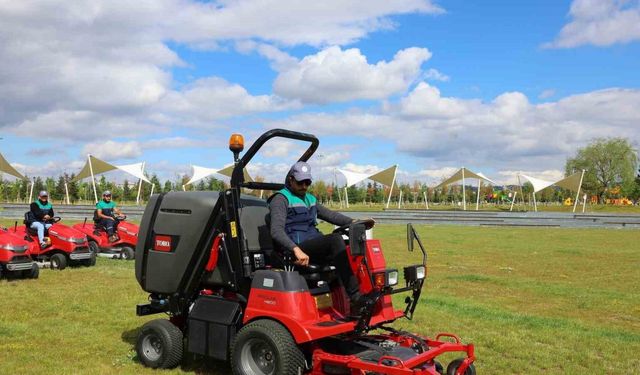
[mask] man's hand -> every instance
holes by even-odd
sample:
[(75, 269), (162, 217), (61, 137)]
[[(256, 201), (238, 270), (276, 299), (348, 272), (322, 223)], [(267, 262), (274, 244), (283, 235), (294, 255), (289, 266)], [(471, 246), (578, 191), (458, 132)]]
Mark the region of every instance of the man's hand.
[(293, 263), (297, 264), (295, 265), (308, 266), (309, 262), (309, 256), (305, 253), (297, 246), (292, 249), (297, 260)]
[(43, 219), (46, 220), (52, 219), (51, 218), (51, 216), (47, 215), (44, 215)]

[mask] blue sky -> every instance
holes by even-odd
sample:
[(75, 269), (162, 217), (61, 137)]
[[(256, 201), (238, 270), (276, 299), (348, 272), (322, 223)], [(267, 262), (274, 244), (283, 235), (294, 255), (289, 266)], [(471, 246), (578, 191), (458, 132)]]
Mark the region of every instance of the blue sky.
[[(624, 136), (637, 146), (640, 139), (640, 4), (637, 0), (511, 1), (484, 2), (411, 0), (383, 1), (328, 1), (315, 4), (290, 0), (208, 2), (180, 0), (126, 2), (106, 1), (68, 2), (30, 1), (0, 4), (0, 124), (2, 128), (0, 151), (23, 174), (46, 176), (79, 171), (88, 152), (118, 165), (146, 161), (147, 170), (165, 179), (191, 173), (191, 165), (220, 168), (232, 161), (226, 143), (231, 132), (242, 132), (249, 143), (268, 128), (280, 127), (317, 134), (322, 144), (312, 165), (317, 176), (329, 179), (335, 167), (371, 173), (394, 164), (400, 165), (399, 180), (435, 183), (462, 165), (477, 170), (500, 182), (512, 182), (517, 171), (548, 180), (561, 176), (565, 160), (595, 137)], [(278, 180), (299, 154), (301, 145), (278, 141), (266, 149), (250, 170), (251, 174)]]

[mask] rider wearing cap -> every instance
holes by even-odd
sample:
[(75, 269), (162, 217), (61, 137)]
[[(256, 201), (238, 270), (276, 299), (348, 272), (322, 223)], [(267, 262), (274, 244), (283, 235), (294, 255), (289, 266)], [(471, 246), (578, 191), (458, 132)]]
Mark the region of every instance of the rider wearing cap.
[(295, 264), (306, 267), (309, 263), (334, 265), (341, 281), (351, 301), (352, 310), (362, 297), (359, 291), (359, 284), (351, 268), (342, 235), (336, 233), (324, 235), (316, 228), (318, 218), (339, 226), (348, 224), (352, 222), (351, 218), (329, 209), (318, 203), (315, 197), (306, 191), (312, 182), (312, 178), (309, 164), (299, 161), (292, 166), (285, 179), (285, 188), (279, 191), (269, 198), (270, 220), (270, 233), (273, 239), (280, 248), (293, 254), (296, 260)]
[(49, 229), (53, 224), (48, 221), (53, 220), (54, 211), (50, 202), (48, 202), (48, 192), (43, 190), (39, 192), (37, 200), (30, 204), (30, 217), (31, 221), (29, 225), (30, 228), (36, 230), (38, 238), (41, 248), (45, 248), (51, 244), (45, 241), (45, 229)]
[(112, 201), (111, 191), (103, 191), (102, 198), (96, 205), (96, 209), (97, 223), (105, 229), (109, 237), (109, 242), (114, 242), (118, 240), (118, 237), (116, 233), (117, 226), (119, 222), (116, 216), (121, 214), (121, 211), (116, 207), (116, 203)]

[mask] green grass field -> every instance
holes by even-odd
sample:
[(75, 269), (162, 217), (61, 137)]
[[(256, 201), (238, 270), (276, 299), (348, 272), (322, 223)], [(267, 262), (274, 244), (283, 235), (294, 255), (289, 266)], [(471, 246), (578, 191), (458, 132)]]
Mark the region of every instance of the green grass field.
[[(478, 374), (640, 374), (640, 245), (640, 230), (535, 229), (440, 226), (418, 226), (418, 231), (429, 251), (428, 278), (414, 321), (400, 320), (395, 323), (395, 327), (430, 335), (440, 332), (451, 332), (476, 345)], [(139, 287), (134, 276), (134, 263), (99, 258), (96, 267), (70, 269), (62, 271), (42, 270), (39, 280), (0, 281), (0, 374), (150, 374), (154, 373), (227, 374), (230, 370), (224, 363), (189, 359), (183, 367), (170, 371), (154, 371), (142, 367), (137, 361), (133, 347), (137, 330), (146, 320), (162, 316), (140, 318), (135, 315), (135, 304), (146, 302), (146, 295)], [(381, 239), (390, 267), (419, 262), (419, 252), (407, 254), (404, 226), (380, 225), (375, 228), (375, 236)], [(395, 306), (402, 306), (398, 297)]]

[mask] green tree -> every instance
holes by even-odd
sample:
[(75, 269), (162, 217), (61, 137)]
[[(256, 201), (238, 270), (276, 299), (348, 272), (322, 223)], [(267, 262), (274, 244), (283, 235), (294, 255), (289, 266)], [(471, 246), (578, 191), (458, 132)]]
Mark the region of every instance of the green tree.
[(598, 138), (585, 147), (578, 150), (574, 157), (567, 160), (565, 167), (565, 174), (569, 175), (577, 171), (586, 170), (583, 181), (583, 189), (588, 193), (597, 195), (600, 202), (603, 202), (608, 191), (616, 186), (620, 186), (623, 192), (627, 194), (632, 192), (634, 188), (634, 179), (638, 161), (638, 157), (629, 140), (624, 138)]

